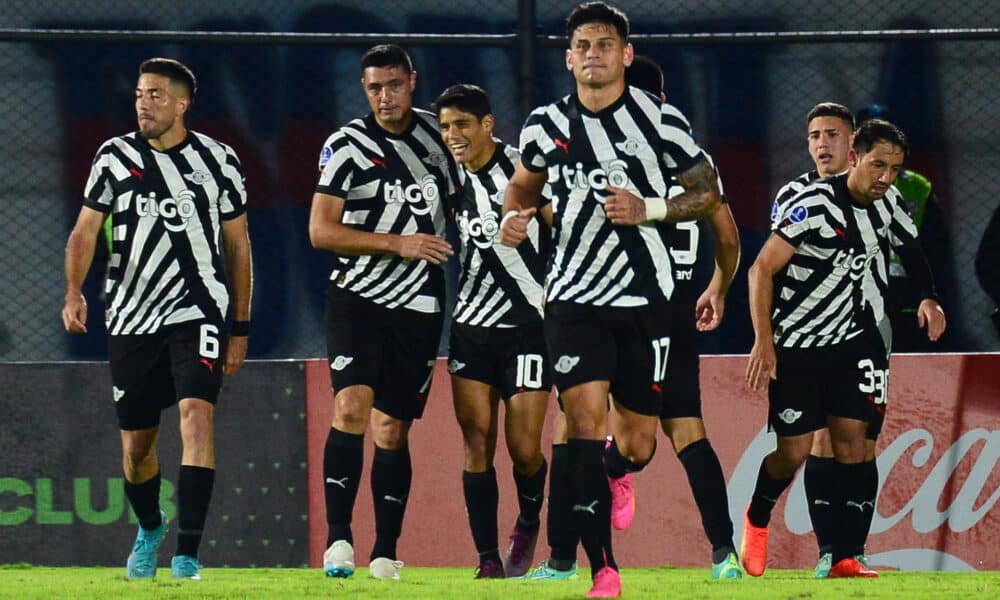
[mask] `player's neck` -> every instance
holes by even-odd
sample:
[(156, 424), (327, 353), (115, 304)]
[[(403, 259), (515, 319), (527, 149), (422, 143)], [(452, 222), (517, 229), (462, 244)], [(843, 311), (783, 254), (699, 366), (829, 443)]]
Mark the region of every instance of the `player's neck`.
[(164, 152), (182, 143), (187, 138), (187, 131), (183, 123), (176, 123), (161, 135), (156, 138), (152, 138), (148, 139), (149, 145), (157, 151)]
[(625, 90), (625, 81), (623, 76), (622, 78), (603, 86), (597, 87), (588, 86), (578, 83), (577, 88), (577, 94), (580, 104), (589, 111), (594, 113), (599, 112), (611, 105), (621, 97)]
[(870, 206), (876, 199), (869, 198), (865, 190), (860, 187), (854, 176), (856, 172), (852, 170), (848, 172), (846, 183), (847, 191), (854, 202), (862, 206)]
[(492, 158), (495, 152), (497, 144), (492, 137), (482, 153), (466, 163), (466, 167), (469, 172), (476, 172), (483, 168)]
[(401, 120), (395, 121), (384, 121), (375, 116), (375, 120), (379, 127), (394, 135), (399, 135), (405, 132), (409, 128), (413, 121), (414, 115), (412, 109), (408, 109)]

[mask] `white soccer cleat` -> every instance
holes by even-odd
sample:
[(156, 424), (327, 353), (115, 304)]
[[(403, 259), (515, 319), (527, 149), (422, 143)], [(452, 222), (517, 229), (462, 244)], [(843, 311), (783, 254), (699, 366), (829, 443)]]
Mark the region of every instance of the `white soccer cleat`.
[(337, 540), (324, 552), (324, 571), (327, 577), (333, 577), (344, 578), (352, 576), (355, 570), (354, 551), (350, 543), (345, 540)]
[(388, 579), (399, 580), (400, 576), (399, 569), (403, 567), (404, 563), (398, 560), (393, 560), (383, 557), (379, 557), (372, 560), (369, 566), (370, 576), (377, 579)]

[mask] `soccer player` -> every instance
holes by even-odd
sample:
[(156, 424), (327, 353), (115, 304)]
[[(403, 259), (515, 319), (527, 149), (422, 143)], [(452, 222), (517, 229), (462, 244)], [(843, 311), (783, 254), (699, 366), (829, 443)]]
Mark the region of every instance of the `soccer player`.
[[(738, 579), (743, 576), (733, 541), (733, 526), (729, 513), (725, 476), (717, 456), (707, 437), (701, 410), (697, 332), (716, 330), (724, 314), (725, 298), (738, 266), (740, 251), (738, 229), (722, 190), (721, 178), (716, 177), (723, 203), (706, 219), (713, 230), (716, 242), (716, 263), (712, 280), (700, 296), (696, 295), (693, 278), (700, 232), (697, 222), (665, 223), (656, 224), (671, 254), (675, 287), (670, 301), (672, 334), (662, 401), (661, 424), (684, 468), (701, 516), (704, 529), (712, 547), (712, 579)], [(618, 529), (626, 529), (631, 522), (635, 504), (627, 501), (632, 493), (614, 493), (616, 486), (631, 488), (630, 476), (613, 443), (608, 449), (607, 469), (613, 492), (612, 525)], [(626, 72), (627, 84), (646, 90), (665, 102), (662, 69), (647, 57), (637, 56)], [(683, 193), (683, 188), (675, 184), (670, 191), (671, 195)], [(612, 412), (612, 432), (616, 428)]]
[[(652, 458), (660, 409), (659, 389), (666, 367), (666, 351), (669, 346), (669, 315), (665, 300), (673, 291), (669, 253), (652, 220), (682, 221), (713, 213), (721, 202), (713, 168), (690, 135), (688, 122), (678, 110), (626, 85), (623, 71), (633, 59), (625, 13), (600, 1), (577, 6), (568, 17), (566, 64), (576, 80), (576, 92), (531, 113), (521, 133), (521, 159), (507, 187), (501, 233), (504, 243), (516, 246), (527, 236), (528, 224), (536, 212), (539, 195), (547, 180), (552, 186), (554, 249), (546, 283), (545, 332), (556, 385), (560, 390), (567, 419), (570, 496), (577, 529), (591, 565), (593, 582), (589, 597), (618, 597), (622, 583), (611, 547), (610, 494), (604, 460), (609, 392), (614, 394), (623, 421), (616, 442), (631, 472)], [(681, 183), (685, 193), (666, 201), (671, 174)]]
[(894, 248), (919, 284), (924, 298), (918, 310), (932, 340), (938, 338), (945, 328), (944, 314), (934, 297), (933, 282), (913, 225), (891, 187), (909, 150), (903, 133), (888, 121), (872, 120), (862, 125), (854, 135), (847, 173), (813, 182), (793, 198), (777, 215), (778, 224), (750, 269), (750, 300), (755, 339), (746, 374), (748, 385), (757, 391), (769, 383), (769, 421), (778, 436), (778, 447), (762, 461), (751, 502), (745, 514), (742, 553), (743, 568), (754, 577), (765, 572), (769, 520), (772, 509), (812, 446), (812, 432), (826, 425), (830, 431), (834, 455), (831, 496), (833, 531), (830, 577), (878, 577), (859, 561), (875, 500), (865, 464), (867, 427), (885, 409), (888, 341), (881, 336), (878, 326), (886, 321), (884, 300), (889, 249)]
[[(198, 551), (213, 486), (215, 470), (213, 437), (214, 413), (223, 375), (235, 374), (245, 360), (250, 323), (251, 253), (247, 229), (245, 183), (239, 160), (231, 148), (207, 136), (187, 129), (184, 122), (197, 90), (194, 74), (184, 65), (172, 59), (153, 58), (141, 63), (134, 97), (139, 131), (109, 139), (98, 150), (86, 185), (82, 207), (66, 248), (66, 294), (62, 317), (68, 333), (86, 332), (87, 305), (80, 290), (94, 255), (96, 241), (106, 215), (112, 216), (112, 252), (106, 282), (106, 321), (115, 407), (121, 432), (126, 495), (139, 521), (139, 530), (126, 566), (129, 580), (155, 577), (158, 550), (168, 527), (159, 503), (161, 471), (156, 453), (161, 410), (178, 404), (183, 451), (177, 482), (179, 532), (171, 569), (174, 578), (199, 579)], [(228, 316), (234, 320), (227, 337), (224, 324)]]
[(408, 54), (396, 45), (377, 45), (361, 56), (362, 84), (372, 112), (343, 126), (327, 139), (320, 154), (320, 176), (313, 199), (309, 229), (313, 246), (333, 251), (337, 259), (327, 292), (326, 331), (335, 409), (324, 452), (324, 470), (328, 531), (324, 570), (328, 577), (349, 577), (355, 567), (351, 520), (362, 469), (364, 432), (371, 423), (375, 447), (371, 477), (377, 538), (370, 556), (369, 573), (374, 578), (397, 579), (403, 563), (397, 560), (396, 549), (413, 476), (407, 438), (412, 422), (423, 414), (439, 343), (444, 302), (444, 276), (441, 266), (453, 252), (444, 237), (445, 217), (444, 203), (456, 192), (457, 172), (431, 113), (411, 107), (417, 77)]
[[(451, 328), (449, 364), (456, 416), (463, 433), (465, 456), (462, 482), (471, 529), (479, 559), (477, 578), (519, 577), (530, 567), (538, 534), (547, 464), (541, 451), (541, 435), (551, 383), (542, 324), (542, 282), (548, 250), (548, 230), (539, 223), (541, 214), (529, 223), (528, 241), (515, 249), (499, 243), (499, 225), (504, 191), (519, 159), (518, 150), (492, 137), (495, 120), (487, 93), (475, 85), (459, 84), (447, 88), (431, 106), (439, 119), (442, 139), (464, 171), (463, 192), (456, 216), (461, 241), (459, 290)], [(520, 513), (510, 537), (510, 547), (501, 563), (497, 531), (498, 487), (494, 466), (500, 398), (505, 404), (505, 436), (512, 463)], [(541, 208), (551, 222), (550, 205)]]

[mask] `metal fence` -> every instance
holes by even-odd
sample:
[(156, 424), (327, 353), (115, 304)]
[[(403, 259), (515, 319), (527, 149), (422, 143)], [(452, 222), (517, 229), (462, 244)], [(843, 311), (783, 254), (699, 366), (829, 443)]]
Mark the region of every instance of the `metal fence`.
[[(446, 86), (461, 80), (480, 84), (492, 94), (501, 138), (514, 142), (527, 109), (573, 90), (563, 59), (563, 21), (573, 2), (493, 1), (433, 1), (342, 3), (295, 1), (175, 2), (155, 13), (135, 2), (42, 0), (5, 7), (0, 23), (0, 167), (0, 361), (103, 358), (105, 351), (98, 286), (106, 257), (98, 256), (86, 291), (92, 307), (90, 334), (70, 337), (61, 328), (63, 247), (79, 207), (83, 185), (94, 153), (104, 139), (133, 129), (132, 90), (139, 61), (154, 55), (174, 56), (194, 68), (201, 90), (187, 125), (233, 145), (247, 170), (256, 285), (250, 355), (260, 358), (323, 356), (322, 303), (329, 257), (311, 248), (306, 227), (320, 144), (334, 128), (368, 110), (358, 83), (360, 54), (370, 45), (397, 36), (412, 51), (418, 72), (417, 105), (425, 105)], [(888, 105), (915, 147), (911, 167), (931, 178), (951, 236), (946, 246), (933, 250), (952, 328), (941, 349), (998, 350), (1000, 342), (986, 315), (994, 308), (977, 283), (971, 264), (983, 230), (1000, 197), (1000, 185), (992, 168), (998, 161), (1000, 55), (996, 2), (973, 2), (956, 6), (926, 0), (881, 6), (839, 2), (818, 5), (802, 0), (727, 0), (711, 3), (622, 2), (632, 21), (637, 51), (652, 56), (665, 67), (668, 97), (690, 117), (699, 140), (718, 160), (744, 243), (744, 258), (721, 331), (704, 336), (704, 352), (746, 353), (752, 340), (746, 301), (745, 269), (766, 237), (769, 200), (785, 181), (812, 167), (806, 151), (804, 114), (818, 101), (834, 100), (855, 108), (873, 101)]]

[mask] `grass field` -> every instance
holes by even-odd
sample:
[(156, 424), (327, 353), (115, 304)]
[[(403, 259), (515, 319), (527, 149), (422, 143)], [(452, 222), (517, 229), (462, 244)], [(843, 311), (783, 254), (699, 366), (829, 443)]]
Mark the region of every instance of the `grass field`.
[[(471, 568), (404, 568), (402, 581), (377, 581), (369, 578), (364, 568), (349, 579), (326, 579), (318, 569), (203, 569), (201, 581), (175, 581), (169, 578), (169, 567), (160, 569), (158, 578), (152, 581), (130, 582), (124, 578), (124, 568), (56, 568), (11, 565), (0, 567), (0, 599), (100, 598), (193, 599), (222, 598), (343, 598), (352, 600), (374, 598), (426, 599), (455, 598), (466, 600), (525, 598), (533, 600), (583, 598), (589, 588), (589, 578), (584, 573), (576, 580), (557, 582), (505, 581), (474, 581)], [(912, 598), (1000, 598), (1000, 573), (886, 572), (877, 580), (813, 580), (811, 571), (769, 570), (762, 578), (723, 582), (709, 582), (707, 569), (656, 568), (623, 570), (624, 597), (629, 598), (851, 599)]]

